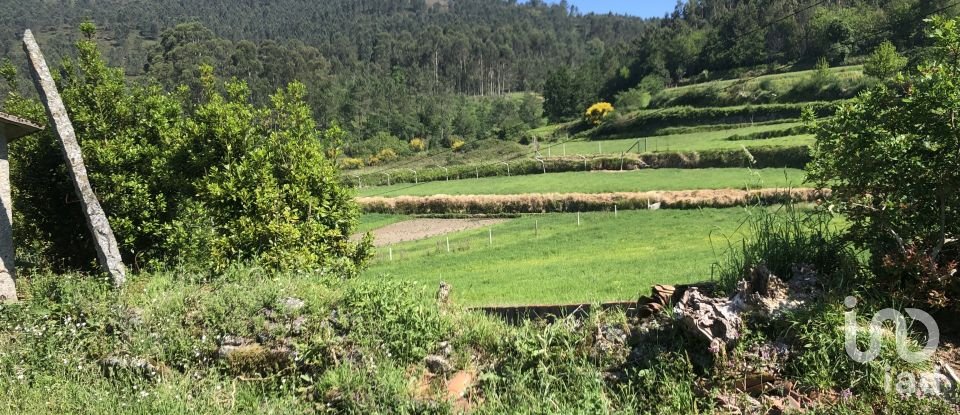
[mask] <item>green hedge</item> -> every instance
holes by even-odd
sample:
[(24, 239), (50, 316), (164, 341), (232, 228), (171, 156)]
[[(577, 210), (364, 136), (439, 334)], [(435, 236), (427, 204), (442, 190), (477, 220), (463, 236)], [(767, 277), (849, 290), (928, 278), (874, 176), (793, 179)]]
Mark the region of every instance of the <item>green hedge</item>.
[(675, 135), (728, 130), (761, 126), (774, 125), (795, 122), (799, 122), (799, 119), (779, 119), (770, 121), (747, 123), (725, 124), (716, 124), (678, 127), (667, 127), (655, 130), (654, 135), (658, 136)]
[(789, 128), (776, 130), (765, 131), (746, 134), (735, 134), (724, 139), (728, 141), (744, 141), (768, 139), (773, 138), (793, 136), (811, 133), (811, 129), (806, 126), (802, 125)]

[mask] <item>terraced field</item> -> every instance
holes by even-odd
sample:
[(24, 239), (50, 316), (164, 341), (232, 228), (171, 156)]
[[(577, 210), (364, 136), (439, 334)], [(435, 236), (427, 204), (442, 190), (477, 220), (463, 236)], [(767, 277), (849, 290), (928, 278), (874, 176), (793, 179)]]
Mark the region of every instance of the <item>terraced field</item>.
[(617, 154), (628, 151), (636, 153), (680, 151), (698, 151), (718, 149), (735, 149), (745, 147), (780, 146), (793, 146), (810, 145), (813, 141), (813, 136), (808, 134), (795, 135), (765, 139), (749, 140), (733, 140), (728, 138), (738, 135), (744, 136), (749, 134), (781, 130), (802, 125), (801, 123), (784, 123), (780, 124), (715, 131), (700, 132), (662, 136), (656, 136), (609, 140), (575, 141), (563, 144), (559, 146), (553, 145), (547, 150), (541, 150), (541, 154), (545, 156), (555, 156), (581, 154), (585, 155), (602, 154)]
[[(802, 109), (814, 108), (821, 117), (833, 113), (829, 102), (693, 107), (642, 110), (623, 115), (606, 127), (577, 132), (573, 123), (550, 125), (527, 132), (539, 138), (539, 156), (548, 158), (543, 165), (535, 161), (536, 145), (487, 147), (452, 156), (441, 151), (394, 164), (357, 172), (351, 180), (368, 184), (357, 191), (363, 208), (369, 212), (400, 212), (461, 217), (470, 214), (520, 215), (503, 223), (450, 233), (441, 229), (442, 220), (433, 219), (416, 223), (438, 223), (436, 231), (423, 232), (423, 239), (400, 243), (382, 242), (363, 278), (417, 281), (432, 289), (442, 280), (453, 285), (453, 302), (464, 305), (504, 305), (528, 303), (574, 303), (633, 299), (652, 284), (673, 284), (710, 280), (712, 267), (727, 247), (742, 239), (746, 220), (765, 204), (777, 204), (788, 199), (805, 203), (821, 196), (815, 190), (790, 190), (809, 186), (803, 170), (795, 168), (736, 168), (767, 159), (767, 166), (801, 165), (814, 138), (797, 119)], [(665, 90), (658, 101), (666, 105), (707, 88), (788, 88), (811, 75), (811, 71), (767, 76), (744, 82), (732, 80)], [(360, 230), (367, 231), (411, 219), (413, 215), (365, 214)], [(853, 82), (863, 76), (859, 66), (831, 69), (836, 78)], [(637, 170), (610, 170), (623, 153), (631, 153)], [(393, 179), (393, 185), (367, 186)], [(585, 171), (577, 171), (583, 155)], [(542, 173), (540, 167), (552, 167), (553, 171)], [(508, 176), (506, 160), (514, 168)], [(708, 209), (703, 206), (740, 206)]]

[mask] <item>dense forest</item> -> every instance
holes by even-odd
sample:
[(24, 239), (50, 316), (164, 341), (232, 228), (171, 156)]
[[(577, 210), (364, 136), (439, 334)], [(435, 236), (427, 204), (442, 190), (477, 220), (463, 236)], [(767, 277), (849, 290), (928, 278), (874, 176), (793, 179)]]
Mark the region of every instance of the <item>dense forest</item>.
[(129, 77), (166, 86), (190, 85), (192, 94), (200, 94), (200, 65), (211, 65), (218, 77), (246, 80), (255, 99), (262, 102), (285, 84), (298, 79), (307, 86), (308, 100), (320, 125), (337, 124), (347, 132), (347, 154), (355, 156), (371, 155), (387, 147), (397, 152), (410, 151), (407, 142), (420, 137), (426, 147), (445, 146), (487, 138), (518, 139), (524, 130), (541, 125), (544, 113), (556, 121), (575, 117), (596, 100), (609, 100), (632, 88), (652, 92), (665, 86), (775, 70), (783, 65), (810, 65), (824, 57), (833, 65), (853, 63), (888, 38), (901, 48), (911, 48), (924, 41), (918, 30), (922, 18), (949, 5), (947, 0), (694, 0), (679, 2), (675, 10), (662, 18), (643, 19), (626, 16), (583, 14), (565, 2), (498, 0), (282, 0), (278, 1), (142, 0), (47, 0), (10, 4), (0, 11), (0, 36), (5, 37), (6, 56), (19, 59), (17, 36), (28, 26), (38, 32), (51, 60), (71, 56), (79, 24), (89, 19), (99, 26), (98, 40), (112, 64), (123, 68)]

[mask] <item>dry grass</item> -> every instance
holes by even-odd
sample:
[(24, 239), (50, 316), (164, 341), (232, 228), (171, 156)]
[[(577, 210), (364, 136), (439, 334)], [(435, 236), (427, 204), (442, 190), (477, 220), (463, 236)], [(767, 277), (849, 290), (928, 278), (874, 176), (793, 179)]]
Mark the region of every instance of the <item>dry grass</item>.
[(660, 207), (678, 209), (704, 207), (717, 208), (760, 204), (765, 205), (791, 202), (813, 202), (823, 197), (823, 193), (818, 189), (801, 188), (797, 189), (773, 189), (745, 190), (731, 189), (605, 193), (599, 194), (575, 193), (547, 193), (504, 195), (452, 195), (382, 197), (365, 197), (356, 199), (365, 213), (419, 214), (475, 214), (576, 212), (613, 210), (615, 205), (620, 210), (647, 209), (650, 204), (661, 203)]

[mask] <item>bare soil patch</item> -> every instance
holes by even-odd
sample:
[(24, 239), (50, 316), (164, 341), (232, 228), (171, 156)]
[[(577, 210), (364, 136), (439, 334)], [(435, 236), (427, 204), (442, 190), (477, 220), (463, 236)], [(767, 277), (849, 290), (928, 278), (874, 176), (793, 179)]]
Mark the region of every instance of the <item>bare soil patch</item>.
[[(508, 219), (416, 219), (393, 224), (371, 231), (374, 237), (374, 246), (380, 247), (403, 242), (418, 240), (451, 233), (490, 226), (505, 222)], [(355, 235), (353, 239), (359, 239), (363, 235)]]

